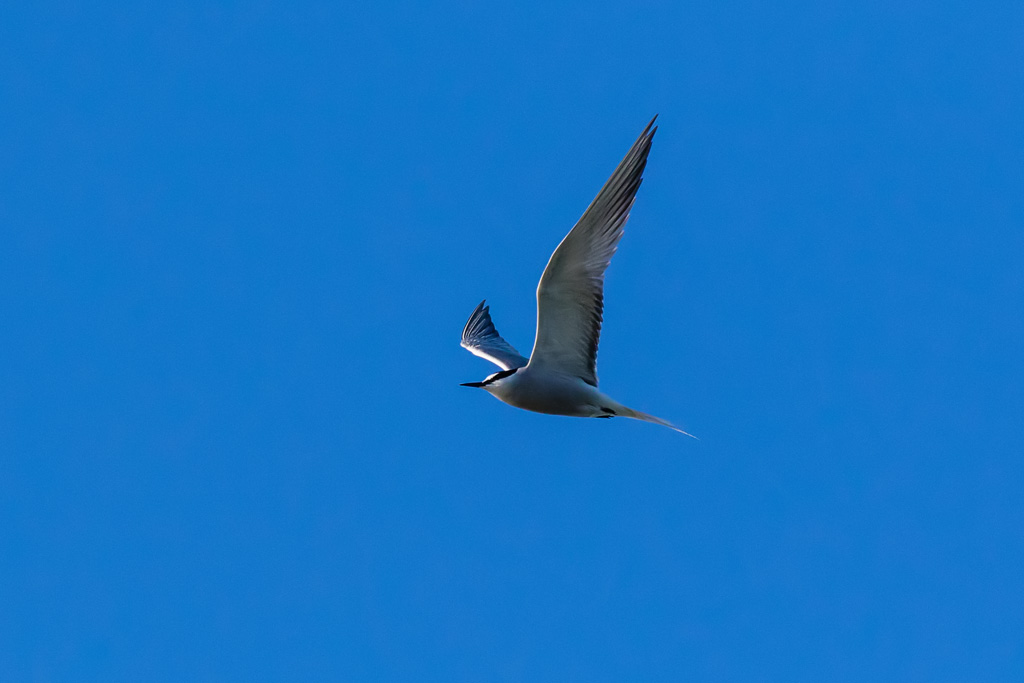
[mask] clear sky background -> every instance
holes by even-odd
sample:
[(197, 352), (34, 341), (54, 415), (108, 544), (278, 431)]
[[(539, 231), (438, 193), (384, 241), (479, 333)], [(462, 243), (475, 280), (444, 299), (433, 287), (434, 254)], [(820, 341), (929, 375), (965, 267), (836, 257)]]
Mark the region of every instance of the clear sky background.
[[(0, 16), (0, 681), (1024, 681), (1024, 193), (1024, 6), (1019, 3), (742, 1), (679, 3), (123, 2), (4, 3)], [(636, 207), (608, 276), (599, 372), (604, 391), (701, 436), (699, 442), (647, 423), (550, 417), (515, 410), (460, 384), (495, 370), (457, 345), (467, 315), (486, 296), (500, 332), (526, 354), (532, 345), (535, 285), (551, 253), (654, 113), (661, 123)]]

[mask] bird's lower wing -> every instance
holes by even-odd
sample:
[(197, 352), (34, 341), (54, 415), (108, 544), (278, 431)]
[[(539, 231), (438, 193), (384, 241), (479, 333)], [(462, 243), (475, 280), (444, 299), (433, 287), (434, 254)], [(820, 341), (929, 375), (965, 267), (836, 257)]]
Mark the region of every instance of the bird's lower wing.
[(549, 260), (537, 289), (538, 313), (536, 338), (530, 361), (530, 366), (567, 373), (578, 377), (597, 387), (596, 358), (603, 313), (603, 291), (604, 275), (621, 237), (642, 177), (656, 128), (653, 118), (578, 222), (562, 241)]
[(496, 364), (504, 370), (509, 370), (527, 365), (528, 359), (524, 357), (513, 347), (498, 334), (489, 314), (489, 308), (483, 300), (476, 308), (470, 317), (462, 333), (461, 345), (475, 355), (486, 359)]

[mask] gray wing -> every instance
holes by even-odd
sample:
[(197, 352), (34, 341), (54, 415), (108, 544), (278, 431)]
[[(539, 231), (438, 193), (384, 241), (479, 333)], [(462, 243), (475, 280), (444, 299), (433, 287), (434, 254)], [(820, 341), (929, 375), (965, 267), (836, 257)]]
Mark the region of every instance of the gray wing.
[(562, 241), (549, 260), (537, 289), (538, 312), (536, 337), (529, 366), (567, 373), (578, 377), (597, 387), (596, 358), (603, 312), (603, 293), (604, 275), (621, 237), (642, 177), (656, 128), (654, 124), (655, 116), (638, 138), (617, 168), (574, 227)]
[(475, 355), (487, 359), (505, 370), (527, 366), (528, 360), (498, 334), (489, 314), (489, 308), (483, 300), (476, 308), (470, 317), (462, 333), (461, 345)]

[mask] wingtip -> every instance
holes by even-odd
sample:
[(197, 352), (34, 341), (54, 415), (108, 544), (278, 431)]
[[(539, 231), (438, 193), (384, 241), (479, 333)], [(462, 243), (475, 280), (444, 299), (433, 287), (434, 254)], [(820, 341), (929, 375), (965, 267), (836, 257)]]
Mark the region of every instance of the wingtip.
[(484, 299), (476, 307), (469, 317), (464, 327), (463, 326), (462, 339), (463, 343), (461, 345), (465, 348), (469, 348), (465, 343), (467, 335), (470, 329), (481, 314), (482, 311), (486, 313), (486, 299)]
[[(650, 121), (638, 137), (633, 146), (630, 153), (637, 149), (649, 150), (652, 144), (654, 135), (658, 131), (658, 126), (654, 125), (659, 115), (657, 113)], [(627, 154), (627, 159), (630, 157)]]

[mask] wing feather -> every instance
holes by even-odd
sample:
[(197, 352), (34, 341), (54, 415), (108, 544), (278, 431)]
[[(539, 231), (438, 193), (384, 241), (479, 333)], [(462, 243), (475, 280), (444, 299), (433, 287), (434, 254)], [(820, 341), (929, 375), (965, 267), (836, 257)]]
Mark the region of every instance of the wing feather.
[(483, 300), (471, 315), (462, 333), (461, 345), (475, 355), (490, 361), (505, 370), (522, 367), (528, 363), (528, 359), (519, 354), (517, 350), (501, 337), (494, 325), (489, 314), (489, 308)]
[(548, 262), (537, 288), (538, 311), (536, 339), (529, 363), (534, 367), (564, 372), (581, 378), (593, 386), (597, 386), (596, 359), (603, 314), (603, 293), (604, 275), (621, 237), (642, 178), (655, 131), (655, 116), (644, 130), (580, 219), (559, 245)]

